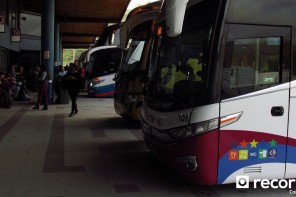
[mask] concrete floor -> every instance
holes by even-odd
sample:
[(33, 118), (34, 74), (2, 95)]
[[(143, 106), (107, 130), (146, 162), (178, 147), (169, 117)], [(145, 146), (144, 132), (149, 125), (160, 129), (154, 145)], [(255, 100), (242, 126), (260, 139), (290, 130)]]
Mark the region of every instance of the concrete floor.
[(116, 114), (113, 108), (113, 99), (108, 99), (80, 97), (78, 101), (79, 113), (75, 116), (69, 119), (70, 104), (62, 105), (50, 105), (47, 111), (35, 111), (30, 109), (34, 106), (34, 101), (14, 103), (11, 109), (0, 108), (0, 197), (110, 197), (114, 196), (127, 197), (187, 197), (210, 196), (291, 196), (288, 189), (267, 190), (261, 189), (240, 190), (236, 189), (234, 184), (208, 187), (190, 184), (163, 166), (149, 151), (144, 144), (139, 124), (128, 122)]

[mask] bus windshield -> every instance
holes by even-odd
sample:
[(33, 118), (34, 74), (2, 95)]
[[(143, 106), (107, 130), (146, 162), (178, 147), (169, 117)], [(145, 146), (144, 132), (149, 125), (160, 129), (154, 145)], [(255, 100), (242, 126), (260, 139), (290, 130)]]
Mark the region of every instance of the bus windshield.
[(153, 109), (161, 111), (170, 111), (183, 109), (197, 106), (202, 104), (205, 99), (206, 91), (206, 87), (208, 80), (210, 45), (215, 17), (216, 9), (218, 2), (217, 0), (207, 0), (194, 3), (191, 2), (191, 6), (187, 7), (184, 19), (182, 33), (180, 36), (174, 38), (166, 36), (165, 29), (165, 19), (157, 24), (156, 31), (152, 45), (150, 58), (150, 67), (148, 75), (148, 79), (146, 93), (146, 104)]
[(122, 52), (122, 50), (118, 47), (114, 48), (112, 48), (100, 50), (93, 52), (90, 56), (90, 60), (88, 65), (86, 69), (87, 73), (89, 79), (93, 78), (107, 75), (116, 73), (118, 69), (120, 63)]
[(120, 71), (124, 73), (136, 71), (142, 68), (139, 68), (144, 47), (148, 41), (151, 36), (151, 29), (152, 21), (148, 21), (138, 26), (131, 31), (129, 38), (128, 46), (127, 47), (128, 49), (125, 56), (124, 57), (122, 63), (120, 67)]

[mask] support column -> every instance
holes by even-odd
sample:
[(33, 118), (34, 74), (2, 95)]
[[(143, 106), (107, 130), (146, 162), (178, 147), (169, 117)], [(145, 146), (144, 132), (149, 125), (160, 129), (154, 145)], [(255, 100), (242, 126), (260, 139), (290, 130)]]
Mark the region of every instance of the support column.
[(60, 56), (59, 54), (60, 60), (60, 64), (63, 65), (63, 50), (62, 37), (60, 37), (60, 46), (59, 44), (60, 48)]
[(60, 64), (60, 26), (56, 21), (55, 26), (55, 45), (54, 60), (55, 66), (59, 66)]
[(42, 0), (42, 17), (41, 28), (42, 32), (41, 39), (41, 49), (42, 55), (41, 60), (42, 64), (47, 70), (49, 75), (48, 94), (48, 99), (49, 103), (53, 103), (54, 101), (53, 87), (54, 69), (54, 37), (55, 9), (55, 0)]

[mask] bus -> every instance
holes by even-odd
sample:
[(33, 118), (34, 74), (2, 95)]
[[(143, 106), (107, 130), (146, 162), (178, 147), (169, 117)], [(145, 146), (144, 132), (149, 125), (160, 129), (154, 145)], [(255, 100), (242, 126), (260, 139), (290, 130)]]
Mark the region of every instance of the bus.
[(296, 109), (296, 56), (295, 31), (296, 23), (295, 16), (296, 6), (295, 1), (289, 0), (183, 0), (166, 0), (164, 11), (157, 20), (150, 53), (149, 68), (146, 90), (142, 113), (142, 128), (145, 141), (149, 149), (165, 163), (188, 180), (198, 184), (209, 185), (235, 183), (238, 176), (248, 176), (250, 181), (257, 179), (284, 179), (296, 177)]
[[(116, 24), (106, 27), (98, 41), (95, 48), (90, 49), (87, 54), (87, 57), (85, 65), (86, 69), (86, 75), (88, 82), (88, 88), (87, 90), (90, 96), (97, 97), (113, 97), (115, 85), (114, 78), (120, 64), (122, 55), (122, 50), (120, 46), (121, 28), (122, 24)], [(137, 15), (138, 14), (146, 12), (146, 11), (156, 9), (154, 8), (158, 6), (159, 2), (156, 2), (141, 6), (140, 6), (132, 10), (127, 17), (127, 20)], [(124, 33), (127, 33), (129, 29), (125, 29)], [(130, 25), (125, 27), (130, 28)]]
[[(115, 78), (114, 108), (117, 113), (123, 117), (137, 121), (141, 120), (142, 105), (144, 97), (143, 90), (145, 78), (147, 74), (147, 66), (146, 68), (151, 43), (153, 23), (155, 19), (159, 12), (157, 11), (148, 11), (131, 17), (124, 23), (121, 29), (121, 48), (125, 51), (122, 60), (121, 64)], [(158, 9), (161, 7), (159, 5)]]
[(114, 93), (115, 84), (113, 79), (118, 70), (119, 65), (121, 60), (122, 52), (121, 48), (117, 46), (100, 46), (90, 49), (87, 53), (87, 58), (85, 68), (86, 78), (88, 82), (87, 92), (90, 96), (95, 97), (113, 97)]

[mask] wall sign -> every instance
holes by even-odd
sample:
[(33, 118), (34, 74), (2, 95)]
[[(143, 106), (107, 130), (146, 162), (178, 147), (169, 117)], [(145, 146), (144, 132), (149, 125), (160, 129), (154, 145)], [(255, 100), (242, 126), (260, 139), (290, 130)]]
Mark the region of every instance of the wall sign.
[(44, 51), (44, 59), (49, 59), (50, 57), (50, 51)]
[(21, 30), (20, 29), (12, 28), (11, 31), (11, 41), (14, 42), (20, 42), (21, 40)]
[(3, 15), (1, 13), (0, 16), (0, 33), (6, 32), (5, 31), (5, 27), (4, 22), (5, 24), (4, 20), (5, 20)]

